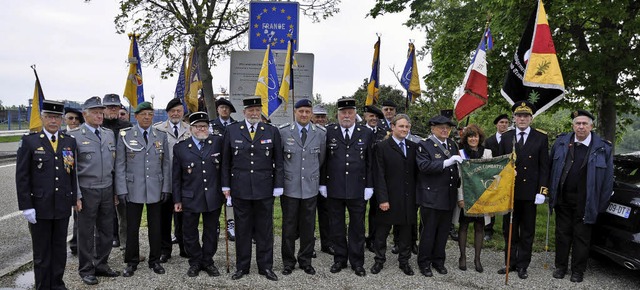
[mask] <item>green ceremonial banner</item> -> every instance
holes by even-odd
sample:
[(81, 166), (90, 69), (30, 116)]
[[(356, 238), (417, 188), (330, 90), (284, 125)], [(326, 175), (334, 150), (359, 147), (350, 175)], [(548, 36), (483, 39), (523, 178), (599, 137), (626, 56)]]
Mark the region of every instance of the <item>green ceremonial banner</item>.
[[(510, 166), (503, 172), (510, 160), (510, 155), (504, 155), (492, 158), (464, 160), (460, 167), (466, 216), (479, 216), (492, 213), (505, 212), (506, 208), (503, 206), (509, 207), (510, 203), (509, 197), (512, 193), (513, 180), (500, 180), (503, 179), (513, 179), (512, 167)], [(486, 191), (486, 195), (482, 197), (483, 202), (476, 205), (476, 203)], [(470, 211), (469, 210), (475, 205), (474, 209)], [(508, 188), (511, 183), (511, 189)]]

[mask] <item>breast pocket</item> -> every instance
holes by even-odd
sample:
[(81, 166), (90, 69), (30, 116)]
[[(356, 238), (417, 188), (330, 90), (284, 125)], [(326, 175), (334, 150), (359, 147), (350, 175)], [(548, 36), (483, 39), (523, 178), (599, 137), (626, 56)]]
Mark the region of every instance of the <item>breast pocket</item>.
[(79, 160), (82, 161), (87, 161), (91, 160), (96, 156), (94, 148), (80, 147), (78, 149)]
[(36, 172), (43, 172), (46, 168), (50, 168), (51, 167), (52, 157), (47, 154), (35, 154), (32, 158), (32, 167), (35, 168)]

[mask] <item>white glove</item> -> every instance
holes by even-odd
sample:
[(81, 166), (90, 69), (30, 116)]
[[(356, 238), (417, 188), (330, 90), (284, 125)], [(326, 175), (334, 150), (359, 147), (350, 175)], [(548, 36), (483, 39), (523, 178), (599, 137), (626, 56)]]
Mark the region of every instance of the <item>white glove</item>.
[(232, 199), (230, 195), (229, 197), (227, 197), (226, 201), (226, 205), (230, 207), (232, 206)]
[(447, 159), (445, 160), (443, 164), (443, 168), (449, 167), (450, 166), (456, 163), (462, 163), (463, 160), (461, 156), (459, 155), (454, 155)]
[(35, 209), (31, 208), (32, 209), (27, 209), (22, 211), (24, 217), (29, 223), (34, 224), (36, 223), (36, 213)]
[(275, 197), (279, 197), (279, 196), (283, 195), (283, 188), (274, 188), (273, 192), (273, 196)]
[(322, 184), (319, 188), (319, 192), (323, 197), (327, 198), (327, 187), (323, 185)]
[(373, 192), (373, 188), (365, 188), (364, 193), (364, 198), (365, 200), (369, 200), (372, 196), (374, 191)]
[(534, 203), (537, 205), (542, 204), (545, 202), (545, 196), (542, 194), (538, 194), (540, 193), (536, 194), (535, 201)]

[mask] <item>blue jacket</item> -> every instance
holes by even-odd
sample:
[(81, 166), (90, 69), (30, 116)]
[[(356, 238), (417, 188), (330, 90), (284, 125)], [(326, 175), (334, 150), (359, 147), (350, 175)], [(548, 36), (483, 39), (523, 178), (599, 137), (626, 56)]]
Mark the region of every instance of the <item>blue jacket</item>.
[[(583, 221), (586, 224), (595, 224), (599, 212), (603, 212), (607, 208), (609, 199), (613, 191), (613, 163), (612, 148), (611, 144), (592, 132), (590, 150), (588, 154), (586, 186), (587, 192), (586, 196), (585, 215)], [(568, 152), (570, 144), (572, 144), (574, 139), (574, 133), (569, 134), (563, 134), (559, 136), (553, 146), (550, 154), (551, 166), (550, 184), (549, 191), (551, 210), (555, 207), (559, 191), (560, 181)]]

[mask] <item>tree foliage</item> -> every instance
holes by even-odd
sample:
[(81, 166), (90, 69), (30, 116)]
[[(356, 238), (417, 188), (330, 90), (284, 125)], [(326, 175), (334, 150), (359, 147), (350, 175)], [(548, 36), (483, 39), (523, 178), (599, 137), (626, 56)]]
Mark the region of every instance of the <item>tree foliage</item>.
[[(544, 115), (553, 116), (557, 110), (583, 108), (597, 112), (597, 129), (606, 139), (614, 141), (617, 133), (622, 134), (631, 120), (625, 116), (639, 113), (640, 83), (640, 1), (632, 0), (547, 0), (545, 5), (567, 91), (566, 97)], [(374, 17), (387, 13), (393, 13), (411, 9), (410, 17), (405, 24), (410, 27), (419, 27), (426, 31), (426, 42), (422, 49), (422, 55), (430, 53), (432, 58), (431, 71), (424, 76), (426, 87), (425, 92), (427, 99), (448, 99), (453, 105), (452, 94), (461, 81), (468, 66), (470, 53), (475, 49), (480, 39), (488, 17), (492, 18), (490, 24), (494, 39), (494, 49), (488, 53), (489, 104), (473, 116), (492, 119), (497, 113), (509, 111), (508, 103), (501, 97), (500, 92), (508, 66), (516, 49), (528, 18), (537, 5), (537, 0), (484, 0), (480, 1), (444, 0), (379, 0), (369, 13)], [(485, 111), (492, 113), (487, 117)]]
[[(162, 68), (162, 77), (168, 77), (179, 71), (183, 56), (184, 47), (195, 47), (198, 53), (201, 78), (203, 82), (203, 95), (212, 119), (216, 111), (213, 100), (212, 76), (210, 70), (212, 66), (229, 55), (232, 49), (240, 49), (246, 47), (243, 37), (249, 28), (249, 0), (119, 0), (120, 11), (114, 20), (118, 34), (134, 31), (141, 34), (139, 41), (143, 62), (152, 63), (155, 67)], [(310, 18), (315, 22), (325, 19), (339, 12), (338, 5), (341, 0), (300, 0), (300, 13)]]

